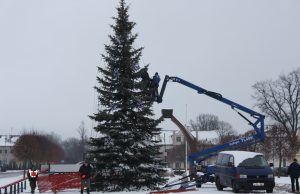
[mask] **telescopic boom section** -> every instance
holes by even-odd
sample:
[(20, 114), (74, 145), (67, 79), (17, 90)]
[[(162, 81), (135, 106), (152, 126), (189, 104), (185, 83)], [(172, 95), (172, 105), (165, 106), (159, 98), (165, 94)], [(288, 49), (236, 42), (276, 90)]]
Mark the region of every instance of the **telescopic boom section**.
[(198, 152), (197, 147), (197, 138), (195, 138), (189, 130), (179, 121), (177, 119), (173, 114), (173, 110), (171, 109), (162, 109), (162, 115), (159, 120), (162, 121), (166, 118), (169, 119), (171, 119), (172, 122), (176, 124), (176, 125), (180, 130), (184, 136), (187, 142), (191, 153), (195, 153)]
[[(256, 134), (245, 137), (220, 145), (194, 153), (189, 156), (189, 159), (192, 164), (199, 163), (204, 160), (210, 157), (214, 156), (220, 151), (228, 149), (234, 149), (242, 147), (247, 147), (258, 142), (259, 141), (263, 141), (265, 137), (264, 130), (264, 115), (263, 115), (237, 103), (225, 98), (220, 94), (215, 92), (209, 91), (205, 89), (195, 85), (187, 81), (177, 77), (171, 77), (166, 75), (163, 82), (159, 96), (157, 98), (157, 102), (161, 104), (166, 87), (167, 83), (170, 81), (179, 83), (183, 85), (192, 89), (196, 90), (198, 94), (204, 94), (219, 101), (228, 105), (233, 109), (245, 120), (254, 128)], [(255, 121), (253, 122), (251, 121), (245, 116), (237, 110), (250, 114), (248, 115)]]

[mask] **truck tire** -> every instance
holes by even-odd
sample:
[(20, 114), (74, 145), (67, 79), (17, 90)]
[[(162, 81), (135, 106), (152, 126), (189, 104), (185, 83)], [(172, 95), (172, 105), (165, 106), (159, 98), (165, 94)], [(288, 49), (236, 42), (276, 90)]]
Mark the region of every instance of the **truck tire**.
[(219, 177), (217, 177), (215, 182), (217, 189), (217, 190), (222, 191), (224, 187), (225, 186), (221, 185)]
[(233, 181), (232, 184), (232, 189), (234, 193), (239, 193), (239, 190), (237, 185), (235, 181)]
[(269, 193), (273, 193), (273, 189), (267, 189), (266, 192)]

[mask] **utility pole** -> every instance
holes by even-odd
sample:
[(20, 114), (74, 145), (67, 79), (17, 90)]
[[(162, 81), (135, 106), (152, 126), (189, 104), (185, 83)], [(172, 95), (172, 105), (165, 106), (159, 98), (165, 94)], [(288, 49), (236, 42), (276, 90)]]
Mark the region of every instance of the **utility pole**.
[(166, 159), (167, 155), (166, 148), (166, 141), (165, 137), (166, 139), (165, 134), (164, 132), (164, 152), (165, 164), (166, 166), (164, 167), (167, 167), (167, 163)]
[[(186, 137), (184, 137), (185, 141), (185, 171), (187, 176), (188, 174), (187, 166), (188, 164), (188, 160), (187, 162), (188, 154), (188, 150), (187, 141)], [(187, 104), (186, 104), (185, 119), (185, 126), (187, 129)]]

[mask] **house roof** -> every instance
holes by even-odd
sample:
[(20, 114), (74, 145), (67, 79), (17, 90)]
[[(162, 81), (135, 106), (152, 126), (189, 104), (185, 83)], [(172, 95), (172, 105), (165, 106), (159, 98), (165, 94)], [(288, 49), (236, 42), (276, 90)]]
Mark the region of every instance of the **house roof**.
[[(197, 137), (198, 140), (203, 140), (212, 141), (218, 138), (219, 137), (217, 131), (218, 130), (214, 130), (210, 131), (192, 131), (193, 136), (196, 137)], [(198, 136), (197, 134), (198, 132)]]
[[(193, 136), (197, 138), (198, 140), (207, 141), (213, 141), (217, 139), (218, 138), (218, 134), (216, 130), (212, 131), (193, 131), (191, 132)], [(183, 135), (181, 131), (179, 130), (175, 131), (163, 131), (160, 135), (160, 139), (162, 144), (172, 144), (172, 136), (175, 135)]]
[(0, 135), (0, 146), (14, 146), (15, 143), (19, 137), (20, 136), (12, 135)]

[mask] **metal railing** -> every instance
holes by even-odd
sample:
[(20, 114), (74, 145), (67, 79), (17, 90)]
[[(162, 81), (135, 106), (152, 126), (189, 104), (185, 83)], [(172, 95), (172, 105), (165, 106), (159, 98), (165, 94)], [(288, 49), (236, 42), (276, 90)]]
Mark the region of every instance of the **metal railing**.
[(27, 178), (24, 178), (19, 180), (4, 186), (1, 186), (0, 189), (0, 194), (16, 194), (22, 192), (26, 190), (26, 182)]

